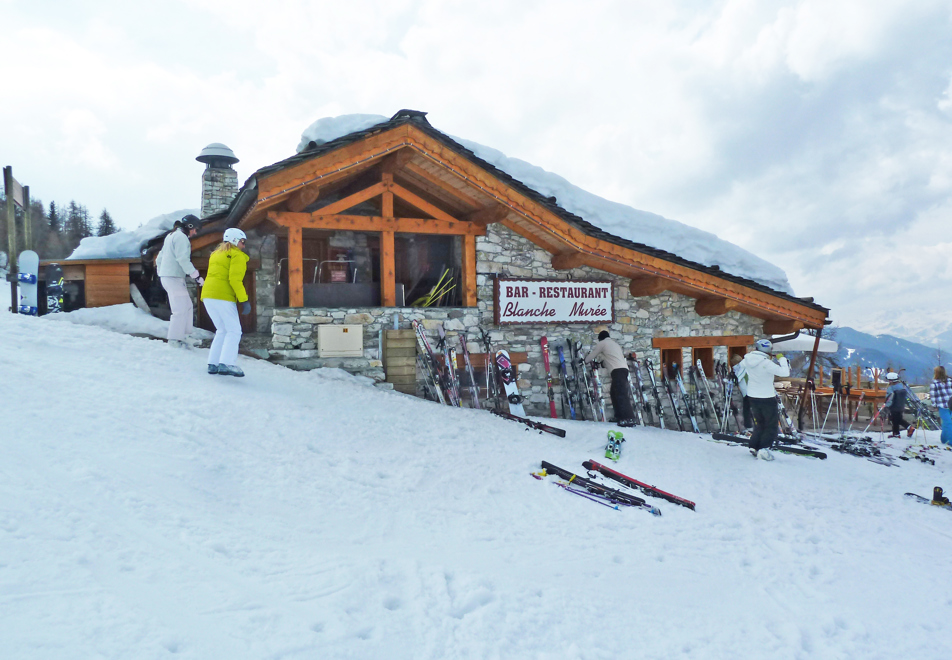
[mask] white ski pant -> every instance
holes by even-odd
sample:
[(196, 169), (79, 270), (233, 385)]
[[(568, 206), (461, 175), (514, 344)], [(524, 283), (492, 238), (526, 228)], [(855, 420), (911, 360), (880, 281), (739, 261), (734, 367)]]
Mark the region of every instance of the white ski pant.
[(217, 299), (208, 299), (203, 300), (206, 310), (216, 329), (216, 333), (211, 344), (208, 360), (208, 364), (213, 365), (223, 364), (235, 367), (238, 353), (239, 343), (242, 333), (236, 302)]
[(167, 292), (171, 313), (167, 339), (171, 341), (176, 340), (182, 341), (193, 331), (193, 303), (185, 283), (185, 278), (164, 276), (160, 278), (162, 286)]

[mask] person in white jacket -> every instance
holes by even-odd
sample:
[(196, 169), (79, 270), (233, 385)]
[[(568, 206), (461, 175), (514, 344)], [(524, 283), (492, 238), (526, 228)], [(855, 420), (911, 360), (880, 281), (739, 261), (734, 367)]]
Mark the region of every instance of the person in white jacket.
[(624, 427), (635, 425), (635, 415), (631, 403), (631, 395), (628, 383), (629, 370), (623, 351), (618, 343), (611, 339), (608, 330), (602, 330), (598, 336), (598, 341), (585, 358), (585, 363), (589, 365), (592, 361), (600, 359), (603, 365), (609, 372), (611, 376), (610, 394), (617, 424)]
[(166, 237), (156, 260), (156, 269), (163, 287), (167, 291), (171, 313), (167, 339), (170, 345), (189, 348), (186, 338), (193, 331), (193, 303), (185, 283), (185, 277), (191, 277), (202, 287), (203, 279), (190, 261), (191, 251), (190, 237), (194, 236), (200, 224), (199, 218), (190, 214), (175, 222), (173, 229)]
[(750, 439), (751, 453), (756, 457), (771, 461), (773, 457), (770, 449), (777, 437), (779, 418), (777, 394), (774, 385), (774, 376), (786, 377), (790, 374), (789, 363), (782, 355), (778, 355), (775, 363), (770, 355), (773, 346), (768, 339), (760, 339), (755, 344), (756, 350), (746, 355), (740, 364), (747, 379), (747, 396), (750, 400), (751, 408), (754, 419), (754, 430)]

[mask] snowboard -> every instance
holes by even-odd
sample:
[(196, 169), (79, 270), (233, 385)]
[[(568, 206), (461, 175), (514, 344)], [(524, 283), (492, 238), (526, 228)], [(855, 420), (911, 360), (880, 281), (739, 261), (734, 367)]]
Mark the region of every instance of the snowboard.
[(141, 292), (135, 283), (130, 283), (130, 297), (137, 308), (150, 315), (153, 314)]
[(45, 269), (46, 285), (46, 300), (47, 314), (61, 312), (63, 309), (63, 292), (64, 280), (62, 267), (58, 264), (48, 264)]
[(623, 434), (619, 431), (611, 430), (607, 432), (608, 440), (606, 447), (605, 457), (609, 458), (613, 461), (617, 462), (620, 458), (621, 454), (622, 445), (625, 441)]
[(935, 487), (934, 490), (933, 499), (931, 500), (914, 493), (909, 492), (905, 493), (905, 497), (909, 498), (924, 504), (928, 504), (952, 510), (952, 503), (950, 503), (948, 498), (943, 495), (943, 489), (940, 487)]
[(20, 253), (18, 264), (19, 301), (18, 310), (20, 314), (36, 316), (38, 312), (37, 299), (37, 285), (39, 266), (39, 258), (36, 252), (29, 249)]
[(496, 353), (496, 363), (498, 367), (500, 378), (504, 387), (504, 392), (509, 403), (509, 407), (511, 414), (521, 417), (525, 417), (526, 413), (522, 404), (524, 397), (520, 395), (518, 387), (508, 351), (499, 349)]

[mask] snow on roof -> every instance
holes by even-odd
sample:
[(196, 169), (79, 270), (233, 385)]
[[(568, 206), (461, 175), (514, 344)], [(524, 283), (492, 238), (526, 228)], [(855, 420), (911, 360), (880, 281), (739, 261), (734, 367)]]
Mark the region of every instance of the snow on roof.
[[(525, 161), (507, 156), (502, 152), (465, 139), (448, 136), (484, 160), (546, 197), (556, 196), (558, 205), (604, 231), (621, 238), (668, 252), (708, 267), (717, 266), (726, 273), (755, 281), (772, 289), (793, 295), (793, 291), (783, 270), (759, 257), (711, 233), (656, 214), (635, 209), (629, 206), (604, 199), (575, 186), (560, 176)], [(389, 121), (387, 117), (376, 115), (353, 114), (319, 119), (303, 132), (297, 151), (301, 152), (311, 140), (319, 144)]]
[(66, 260), (107, 259), (114, 259), (135, 258), (140, 256), (140, 251), (145, 243), (171, 229), (175, 221), (189, 214), (200, 215), (200, 209), (183, 209), (153, 218), (140, 227), (134, 230), (121, 231), (112, 235), (101, 237), (88, 237), (81, 240), (80, 244)]

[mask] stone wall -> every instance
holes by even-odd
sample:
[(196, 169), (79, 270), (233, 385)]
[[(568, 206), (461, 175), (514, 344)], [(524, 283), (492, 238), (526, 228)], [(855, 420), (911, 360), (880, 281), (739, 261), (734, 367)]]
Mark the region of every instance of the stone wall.
[[(457, 308), (273, 309), (273, 255), (270, 270), (264, 267), (267, 239), (262, 241), (258, 297), (258, 328), (269, 327), (272, 337), (269, 353), (273, 360), (306, 369), (332, 365), (381, 381), (385, 379), (381, 358), (382, 331), (393, 327), (395, 313), (400, 328), (408, 328), (412, 320), (421, 321), (434, 343), (438, 325), (443, 325), (453, 344), (461, 331), (466, 331), (471, 340), (479, 337), (479, 328), (488, 329), (496, 347), (528, 353), (528, 363), (518, 365), (519, 387), (526, 397), (525, 408), (529, 414), (546, 415), (548, 410), (545, 375), (539, 339), (547, 335), (553, 354), (553, 375), (558, 367), (554, 346), (572, 336), (579, 336), (584, 346), (589, 347), (596, 340), (592, 325), (584, 324), (537, 325), (493, 327), (493, 280), (498, 276), (568, 280), (577, 279), (610, 280), (614, 282), (616, 321), (607, 328), (626, 353), (633, 350), (640, 357), (649, 356), (657, 366), (661, 353), (650, 346), (654, 337), (762, 335), (762, 321), (733, 311), (718, 317), (700, 317), (694, 312), (695, 299), (672, 293), (640, 298), (631, 297), (628, 280), (586, 267), (563, 271), (553, 270), (549, 253), (500, 225), (489, 225), (486, 236), (477, 238), (477, 271), (478, 303), (476, 308)], [(319, 358), (317, 348), (317, 325), (324, 324), (364, 324), (364, 355), (360, 358)], [(726, 347), (715, 348), (715, 359), (726, 360)], [(472, 340), (468, 347), (471, 352), (482, 352), (482, 348)], [(266, 303), (268, 285), (272, 288), (270, 308)], [(690, 349), (684, 349), (685, 364), (691, 361)]]

